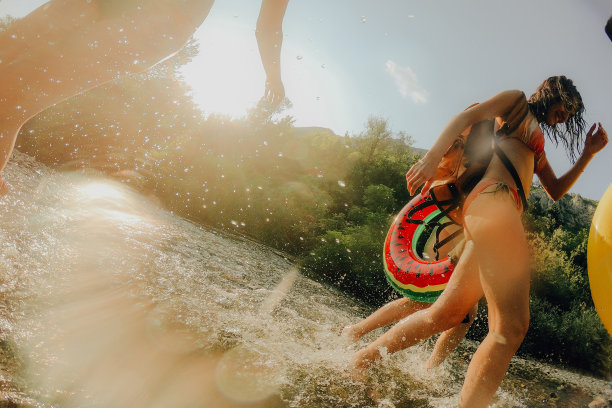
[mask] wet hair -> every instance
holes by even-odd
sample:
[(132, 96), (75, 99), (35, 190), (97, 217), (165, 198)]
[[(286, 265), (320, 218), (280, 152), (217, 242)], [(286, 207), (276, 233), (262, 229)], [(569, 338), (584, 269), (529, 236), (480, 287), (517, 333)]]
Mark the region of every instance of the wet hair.
[[(557, 145), (561, 142), (565, 149), (571, 161), (575, 161), (583, 145), (586, 123), (583, 117), (585, 109), (581, 96), (574, 84), (572, 80), (564, 76), (553, 76), (545, 80), (537, 89), (533, 95), (529, 98), (528, 103), (530, 109), (538, 121), (545, 134)], [(562, 103), (566, 110), (570, 115), (566, 122), (562, 124), (561, 123), (550, 126), (546, 121), (546, 115), (549, 109), (558, 103)]]

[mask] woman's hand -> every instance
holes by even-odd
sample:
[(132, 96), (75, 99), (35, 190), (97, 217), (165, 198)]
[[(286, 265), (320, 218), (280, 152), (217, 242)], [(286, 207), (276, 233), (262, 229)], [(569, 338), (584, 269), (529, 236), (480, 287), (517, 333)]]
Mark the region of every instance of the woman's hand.
[(285, 90), (282, 81), (280, 78), (281, 77), (270, 80), (269, 78), (266, 82), (265, 87), (264, 96), (274, 107), (281, 103), (285, 96)]
[(601, 124), (602, 123), (594, 123), (588, 132), (586, 136), (583, 154), (593, 156), (606, 146), (608, 142), (608, 137), (607, 133)]
[(414, 164), (410, 169), (406, 175), (407, 185), (407, 189), (412, 196), (420, 186), (425, 183), (421, 193), (424, 194), (429, 190), (431, 182), (436, 173), (439, 160), (433, 160), (427, 154)]

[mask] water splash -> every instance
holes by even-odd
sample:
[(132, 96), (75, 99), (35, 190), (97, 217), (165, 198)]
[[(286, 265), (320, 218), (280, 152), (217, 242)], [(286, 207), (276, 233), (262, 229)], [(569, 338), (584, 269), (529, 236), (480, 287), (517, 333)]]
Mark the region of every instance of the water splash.
[[(124, 185), (93, 175), (55, 173), (18, 152), (4, 174), (14, 191), (0, 199), (0, 252), (2, 353), (9, 374), (11, 398), (35, 406), (79, 407), (84, 406), (179, 407), (183, 406), (248, 407), (332, 407), (455, 406), (472, 347), (469, 343), (440, 368), (427, 371), (422, 366), (432, 346), (428, 343), (389, 356), (371, 370), (368, 384), (357, 382), (346, 372), (353, 352), (381, 333), (381, 329), (348, 346), (338, 339), (338, 329), (357, 321), (371, 310), (317, 282), (304, 278), (284, 255), (246, 239), (222, 235), (169, 214)], [(581, 405), (606, 385), (600, 381), (559, 371), (545, 371), (540, 365), (515, 359), (496, 406), (531, 406), (552, 393), (543, 384), (553, 382), (559, 400)], [(26, 359), (28, 370), (19, 368)]]

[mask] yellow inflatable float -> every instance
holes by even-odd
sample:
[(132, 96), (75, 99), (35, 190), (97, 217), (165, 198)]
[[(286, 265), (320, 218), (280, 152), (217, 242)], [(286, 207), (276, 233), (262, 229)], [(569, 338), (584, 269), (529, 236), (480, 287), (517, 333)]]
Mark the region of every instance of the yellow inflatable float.
[(588, 242), (587, 253), (588, 272), (591, 292), (595, 307), (598, 314), (608, 332), (612, 335), (612, 183), (605, 192), (596, 209), (591, 225)]

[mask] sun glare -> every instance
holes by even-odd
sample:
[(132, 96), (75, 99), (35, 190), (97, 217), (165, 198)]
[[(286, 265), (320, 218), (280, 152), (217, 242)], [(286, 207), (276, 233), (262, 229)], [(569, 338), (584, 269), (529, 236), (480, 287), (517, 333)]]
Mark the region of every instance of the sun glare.
[(106, 228), (117, 222), (127, 225), (139, 224), (143, 222), (143, 218), (141, 215), (141, 209), (134, 196), (125, 187), (118, 183), (104, 180), (92, 181), (79, 182), (75, 185), (77, 194), (73, 199), (71, 203), (81, 214), (93, 218), (98, 225), (97, 229)]
[[(244, 117), (249, 109), (255, 106), (264, 93), (265, 75), (258, 49), (254, 31), (254, 25), (242, 24), (236, 19), (227, 18), (221, 21), (207, 20), (195, 34), (200, 44), (198, 56), (183, 69), (184, 77), (193, 90), (194, 100), (206, 114), (219, 113), (235, 118)], [(311, 45), (296, 43), (294, 38), (287, 37), (283, 40), (282, 51), (282, 76), (286, 94), (293, 107), (284, 113), (294, 117), (296, 126), (311, 126), (328, 127), (341, 134), (347, 129), (342, 129), (342, 124), (347, 123), (350, 114), (348, 106), (356, 102), (347, 86), (345, 76), (337, 70), (333, 60), (325, 60)]]
[(114, 186), (108, 183), (101, 181), (95, 181), (79, 186), (79, 190), (86, 198), (91, 199), (110, 199), (114, 200), (123, 199), (125, 195)]
[(263, 94), (265, 77), (262, 65), (260, 61), (254, 33), (252, 28), (235, 23), (220, 25), (214, 22), (204, 24), (195, 34), (200, 44), (200, 51), (198, 55), (183, 71), (186, 81), (193, 89), (195, 101), (205, 113), (221, 113), (235, 118), (244, 116), (249, 108), (253, 106)]

